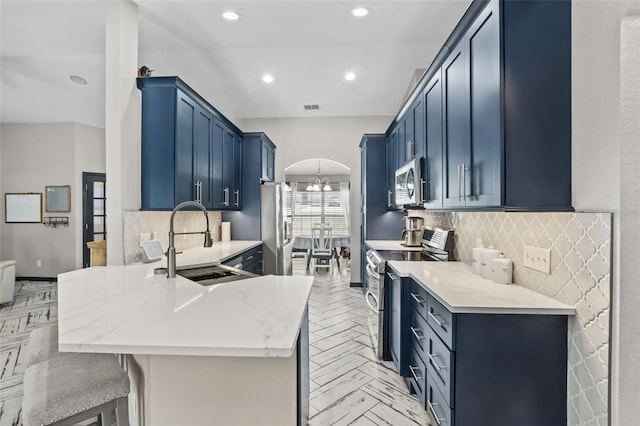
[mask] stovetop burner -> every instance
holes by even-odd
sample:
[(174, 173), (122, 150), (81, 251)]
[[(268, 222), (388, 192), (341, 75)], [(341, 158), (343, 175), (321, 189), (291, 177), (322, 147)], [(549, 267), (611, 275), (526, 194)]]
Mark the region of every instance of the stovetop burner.
[(448, 257), (446, 253), (442, 254), (434, 252), (428, 252), (424, 250), (420, 251), (398, 250), (375, 250), (385, 261), (447, 261)]

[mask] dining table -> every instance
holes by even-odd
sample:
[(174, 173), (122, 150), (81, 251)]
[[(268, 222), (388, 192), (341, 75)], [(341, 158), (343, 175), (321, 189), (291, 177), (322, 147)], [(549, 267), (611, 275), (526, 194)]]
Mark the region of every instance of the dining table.
[[(307, 269), (309, 269), (311, 256), (311, 250), (313, 246), (313, 237), (309, 234), (303, 234), (294, 236), (293, 250), (307, 250)], [(338, 248), (345, 247), (350, 247), (350, 234), (333, 234), (330, 239), (330, 243), (329, 245), (333, 250), (335, 258), (339, 260)], [(340, 267), (338, 261), (338, 271)]]

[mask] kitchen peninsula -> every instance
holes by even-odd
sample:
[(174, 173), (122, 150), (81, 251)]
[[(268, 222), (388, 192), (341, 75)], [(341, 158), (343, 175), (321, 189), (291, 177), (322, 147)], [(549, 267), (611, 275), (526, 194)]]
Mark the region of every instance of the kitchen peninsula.
[[(154, 269), (167, 265), (163, 260), (150, 264), (88, 268), (59, 275), (59, 347), (60, 351), (131, 354), (142, 371), (138, 397), (144, 401), (144, 424), (153, 425), (187, 424), (194, 425), (234, 424), (295, 425), (306, 413), (308, 402), (307, 304), (313, 277), (263, 276), (209, 286), (203, 286), (180, 276), (169, 279), (164, 275), (154, 274)], [(235, 242), (233, 249), (228, 243), (216, 243), (210, 248), (193, 248), (177, 256), (178, 267), (219, 263), (261, 242)]]

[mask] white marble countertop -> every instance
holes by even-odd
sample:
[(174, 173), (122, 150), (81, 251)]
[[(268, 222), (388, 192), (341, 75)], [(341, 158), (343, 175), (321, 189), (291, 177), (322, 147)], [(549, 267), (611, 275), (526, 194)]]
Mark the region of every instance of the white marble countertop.
[(423, 247), (410, 247), (402, 245), (403, 240), (366, 240), (364, 243), (372, 249), (377, 250), (390, 250), (413, 251), (421, 251)]
[[(226, 261), (245, 251), (260, 245), (263, 241), (254, 241), (232, 240), (233, 241), (223, 242), (218, 241), (213, 243), (212, 247), (207, 248), (203, 247), (198, 247), (185, 250), (176, 254), (176, 264), (178, 268), (187, 266), (192, 267), (204, 266), (221, 263)], [(166, 264), (166, 258), (163, 257), (162, 262)]]
[[(293, 354), (314, 277), (264, 276), (214, 285), (206, 287), (179, 276), (169, 279), (164, 275), (154, 275), (154, 268), (166, 265), (161, 261), (153, 263), (123, 266), (94, 267), (65, 273), (58, 275), (59, 347), (60, 351), (170, 355), (233, 356), (246, 357), (288, 357)], [(213, 249), (187, 249), (177, 265), (186, 267), (191, 262), (216, 263), (252, 247), (233, 241), (225, 248), (223, 243), (214, 243)], [(232, 246), (243, 246), (233, 253)], [(211, 256), (217, 249), (220, 257)]]
[(575, 308), (555, 300), (517, 284), (498, 284), (474, 274), (469, 265), (459, 262), (392, 261), (387, 264), (402, 277), (411, 277), (422, 285), (430, 294), (454, 313), (486, 313), (509, 314), (575, 315)]

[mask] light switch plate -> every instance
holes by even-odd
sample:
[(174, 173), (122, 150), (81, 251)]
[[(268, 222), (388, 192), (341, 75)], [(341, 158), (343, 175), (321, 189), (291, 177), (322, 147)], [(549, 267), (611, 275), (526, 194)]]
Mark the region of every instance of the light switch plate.
[(542, 248), (524, 245), (523, 262), (526, 267), (548, 274), (550, 273), (550, 265), (551, 249), (544, 249)]

